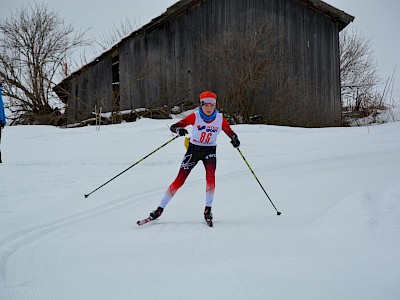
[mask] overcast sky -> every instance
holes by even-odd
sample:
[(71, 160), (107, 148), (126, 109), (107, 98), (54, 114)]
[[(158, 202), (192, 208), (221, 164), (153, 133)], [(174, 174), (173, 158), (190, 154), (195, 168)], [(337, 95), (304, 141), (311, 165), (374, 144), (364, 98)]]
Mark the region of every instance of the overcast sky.
[(367, 39), (371, 39), (374, 55), (377, 61), (379, 73), (382, 79), (388, 79), (392, 74), (396, 66), (395, 81), (393, 95), (400, 104), (400, 17), (400, 0), (327, 0), (325, 2), (355, 17), (354, 22), (349, 25), (349, 29), (356, 30), (364, 35)]
[[(400, 14), (400, 0), (327, 0), (325, 2), (355, 17), (354, 21), (349, 28), (356, 30), (372, 41), (372, 46), (382, 79), (386, 79), (392, 75), (393, 70), (397, 66), (395, 77), (394, 97), (400, 101), (400, 23), (398, 15)], [(106, 0), (44, 0), (51, 10), (58, 11), (67, 23), (72, 23), (75, 29), (83, 31), (89, 29), (87, 37), (99, 39), (100, 35), (111, 31), (112, 27), (117, 26), (128, 18), (132, 24), (136, 24), (142, 26), (161, 14), (170, 6), (177, 2), (176, 0), (118, 0), (114, 1)], [(0, 0), (1, 5), (0, 18), (5, 18), (10, 14), (10, 10), (14, 10), (29, 0)], [(85, 50), (88, 60), (92, 54), (90, 50)]]

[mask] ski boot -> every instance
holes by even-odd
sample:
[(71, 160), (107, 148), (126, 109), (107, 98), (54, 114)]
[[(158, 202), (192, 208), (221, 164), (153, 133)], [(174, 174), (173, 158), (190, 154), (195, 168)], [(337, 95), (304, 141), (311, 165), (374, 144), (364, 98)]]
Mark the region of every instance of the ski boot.
[(157, 209), (152, 212), (151, 212), (149, 216), (151, 220), (154, 220), (161, 216), (162, 212), (163, 212), (163, 208), (162, 207), (158, 207)]
[(208, 226), (210, 227), (214, 226), (213, 225), (212, 219), (213, 221), (213, 216), (211, 212), (211, 207), (207, 206), (206, 205), (204, 212), (204, 217), (206, 221)]

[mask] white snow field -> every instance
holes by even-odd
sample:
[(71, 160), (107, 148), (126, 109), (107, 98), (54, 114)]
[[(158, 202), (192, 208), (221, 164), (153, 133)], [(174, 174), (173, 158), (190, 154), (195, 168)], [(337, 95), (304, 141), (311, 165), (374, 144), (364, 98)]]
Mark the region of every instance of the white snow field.
[(367, 127), (307, 129), (262, 125), (233, 125), (241, 141), (241, 150), (282, 216), (278, 216), (236, 149), (232, 147), (224, 133), (220, 133), (218, 146), (217, 183), (213, 209), (214, 228), (207, 227), (203, 219), (205, 200), (205, 171), (200, 162), (158, 220), (139, 227), (135, 221), (144, 218), (157, 207), (165, 191), (176, 175), (185, 150), (182, 138), (175, 140), (86, 198), (84, 196), (172, 138), (168, 126), (178, 120), (157, 120), (141, 119), (136, 122), (101, 127), (99, 132), (94, 126), (71, 129), (63, 129), (47, 126), (21, 126), (5, 127), (2, 138), (3, 163), (0, 167), (0, 300), (48, 300), (217, 299), (319, 300), (332, 299), (371, 300), (400, 299), (400, 122)]

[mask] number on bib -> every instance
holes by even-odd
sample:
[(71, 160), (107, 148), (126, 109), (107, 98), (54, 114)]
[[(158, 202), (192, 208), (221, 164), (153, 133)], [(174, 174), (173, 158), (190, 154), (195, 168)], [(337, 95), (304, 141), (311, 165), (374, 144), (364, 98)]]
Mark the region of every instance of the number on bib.
[(202, 132), (200, 139), (200, 142), (204, 143), (203, 142), (209, 143), (210, 141), (210, 139), (212, 135), (212, 133), (208, 133), (208, 135), (206, 132)]

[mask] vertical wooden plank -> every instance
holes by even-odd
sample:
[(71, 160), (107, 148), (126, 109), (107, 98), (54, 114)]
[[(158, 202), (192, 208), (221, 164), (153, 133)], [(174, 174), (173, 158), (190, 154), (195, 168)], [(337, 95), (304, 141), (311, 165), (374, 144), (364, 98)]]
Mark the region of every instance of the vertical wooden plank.
[(121, 110), (125, 110), (132, 109), (132, 106), (130, 100), (130, 71), (129, 67), (131, 64), (129, 59), (130, 55), (129, 48), (130, 40), (123, 42), (119, 47), (119, 56), (120, 64), (119, 68), (120, 76), (120, 104)]
[(172, 95), (175, 95), (176, 87), (176, 75), (175, 52), (175, 42), (174, 37), (176, 29), (174, 22), (167, 21), (166, 26), (165, 25), (166, 33), (165, 39), (166, 43), (165, 55), (166, 61), (166, 75), (167, 87), (168, 99), (166, 99), (166, 103), (170, 103), (168, 102), (173, 100), (171, 100)]
[(175, 44), (175, 62), (176, 74), (175, 72), (176, 80), (176, 92), (175, 99), (171, 99), (172, 103), (171, 104), (175, 103), (185, 98), (185, 92), (187, 89), (187, 73), (188, 65), (187, 61), (188, 57), (187, 50), (187, 43), (188, 39), (187, 34), (187, 26), (188, 28), (187, 19), (187, 13), (183, 13), (176, 21), (176, 25)]
[(187, 31), (188, 29), (186, 40), (187, 38), (187, 53), (186, 51), (187, 59), (187, 94), (186, 96), (187, 100), (192, 101), (196, 98), (197, 90), (196, 92), (197, 78), (197, 62), (196, 58), (199, 54), (195, 52), (200, 51), (198, 42), (199, 36), (199, 28), (198, 24), (196, 24), (199, 19), (199, 15), (197, 7), (189, 9), (187, 13)]

